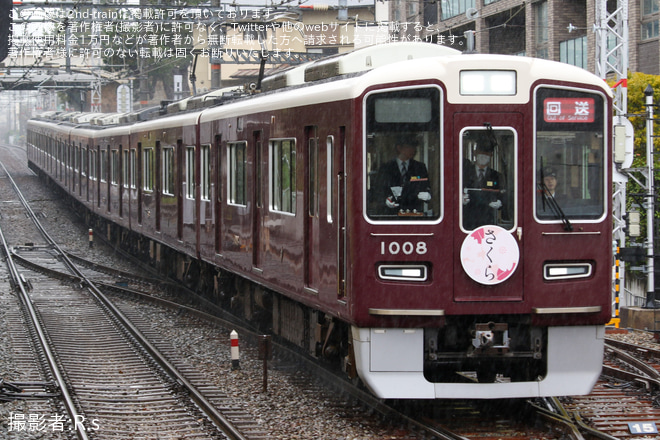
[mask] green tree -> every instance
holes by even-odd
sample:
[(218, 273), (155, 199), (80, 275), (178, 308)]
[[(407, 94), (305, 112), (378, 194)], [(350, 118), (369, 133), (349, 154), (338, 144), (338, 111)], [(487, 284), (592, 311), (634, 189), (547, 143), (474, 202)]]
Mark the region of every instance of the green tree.
[[(647, 136), (646, 131), (646, 102), (645, 89), (650, 85), (654, 90), (654, 105), (660, 104), (660, 76), (636, 72), (629, 74), (627, 90), (628, 94), (627, 111), (630, 116), (629, 118), (634, 128), (634, 156), (631, 168), (647, 168), (646, 149)], [(633, 205), (648, 201), (643, 197), (647, 191), (637, 183), (634, 179), (630, 179), (627, 186), (627, 200), (626, 205), (629, 210)], [(654, 114), (656, 121), (654, 125), (653, 152), (658, 153), (659, 149), (660, 123), (658, 107), (655, 107)], [(660, 170), (660, 155), (655, 153), (653, 157), (655, 170)], [(645, 210), (641, 208), (642, 214), (642, 229), (644, 230), (647, 224)], [(638, 240), (643, 241), (646, 235), (644, 231)], [(659, 218), (657, 209), (654, 217)], [(643, 177), (639, 177), (645, 184)], [(656, 184), (656, 193), (658, 186)]]

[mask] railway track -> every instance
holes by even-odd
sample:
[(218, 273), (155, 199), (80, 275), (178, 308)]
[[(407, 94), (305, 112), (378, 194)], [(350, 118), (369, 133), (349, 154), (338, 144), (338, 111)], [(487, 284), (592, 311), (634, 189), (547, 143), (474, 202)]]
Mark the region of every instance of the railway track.
[(588, 396), (566, 397), (561, 399), (564, 410), (583, 426), (595, 429), (601, 434), (592, 438), (649, 440), (660, 438), (656, 424), (660, 419), (660, 401), (657, 396), (660, 389), (660, 350), (651, 346), (642, 346), (609, 338), (606, 341), (606, 353), (602, 377)]
[[(29, 233), (34, 239), (30, 251), (41, 267), (49, 267), (51, 271), (17, 270), (12, 253), (3, 235), (4, 250), (14, 285), (20, 293), (42, 352), (42, 359), (64, 406), (65, 413), (53, 412), (38, 416), (38, 431), (48, 429), (74, 432), (79, 440), (92, 437), (124, 439), (139, 436), (166, 438), (230, 438), (235, 439), (262, 438), (264, 433), (244, 423), (240, 428), (233, 424), (161, 353), (140, 332), (94, 285), (83, 273), (78, 270), (42, 228), (40, 238), (36, 232)], [(52, 276), (52, 272), (63, 272), (72, 271), (78, 282)], [(26, 391), (14, 383), (5, 387), (6, 395)], [(39, 228), (37, 216), (25, 205), (31, 221)], [(19, 431), (23, 426), (12, 419), (12, 427)], [(6, 180), (12, 180), (3, 166)], [(17, 197), (4, 197), (3, 200), (13, 200)]]

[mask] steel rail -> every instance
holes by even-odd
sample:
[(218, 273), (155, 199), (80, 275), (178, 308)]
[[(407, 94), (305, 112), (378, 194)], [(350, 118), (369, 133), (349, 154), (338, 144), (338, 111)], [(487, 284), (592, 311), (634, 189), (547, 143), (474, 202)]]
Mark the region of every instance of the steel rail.
[[(68, 390), (66, 382), (51, 350), (49, 344), (45, 329), (42, 328), (35, 308), (28, 294), (23, 280), (14, 262), (3, 232), (0, 227), (0, 236), (3, 250), (13, 284), (20, 291), (18, 296), (30, 318), (50, 371), (61, 394), (64, 406), (71, 420), (81, 420), (81, 416), (78, 412), (73, 399)], [(88, 440), (88, 437), (83, 427), (75, 422), (75, 429), (76, 435), (79, 440)]]
[[(84, 285), (96, 301), (124, 327), (170, 377), (186, 389), (191, 399), (218, 428), (232, 440), (248, 440), (237, 427), (215, 408), (213, 404), (173, 365), (161, 353), (142, 333), (99, 289), (69, 258), (66, 254), (45, 230), (21, 193), (15, 182), (2, 163), (0, 163), (16, 191), (21, 202), (28, 212), (30, 218), (43, 235), (51, 247), (58, 252), (60, 259)], [(81, 440), (87, 440), (87, 436), (78, 438)], [(73, 420), (80, 420), (71, 414)], [(8, 248), (4, 251), (10, 256)], [(33, 307), (31, 313), (36, 314)]]

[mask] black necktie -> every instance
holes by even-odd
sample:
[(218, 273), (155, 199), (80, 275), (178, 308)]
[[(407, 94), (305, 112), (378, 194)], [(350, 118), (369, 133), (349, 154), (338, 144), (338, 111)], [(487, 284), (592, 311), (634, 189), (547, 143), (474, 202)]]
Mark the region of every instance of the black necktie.
[(483, 169), (479, 169), (478, 182), (479, 186), (482, 187), (484, 183), (485, 175), (485, 170)]
[(406, 162), (402, 162), (402, 182), (406, 182), (408, 177), (407, 168), (407, 164)]

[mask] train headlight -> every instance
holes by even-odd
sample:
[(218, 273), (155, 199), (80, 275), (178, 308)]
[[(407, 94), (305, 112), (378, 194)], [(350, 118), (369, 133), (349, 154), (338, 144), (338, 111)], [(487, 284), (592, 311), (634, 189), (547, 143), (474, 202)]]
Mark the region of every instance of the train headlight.
[(405, 281), (412, 281), (423, 282), (428, 279), (428, 273), (426, 265), (386, 264), (378, 265), (378, 277), (384, 280)]
[(591, 276), (593, 268), (591, 263), (585, 262), (583, 263), (548, 263), (544, 264), (544, 280), (550, 280), (571, 279), (578, 278), (586, 278)]
[(509, 96), (516, 95), (516, 71), (508, 70), (465, 70), (460, 72), (460, 95), (494, 95)]

